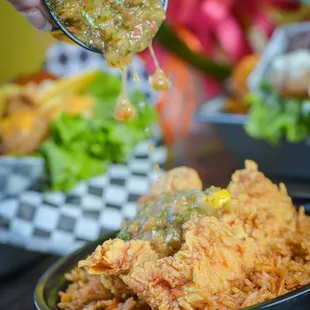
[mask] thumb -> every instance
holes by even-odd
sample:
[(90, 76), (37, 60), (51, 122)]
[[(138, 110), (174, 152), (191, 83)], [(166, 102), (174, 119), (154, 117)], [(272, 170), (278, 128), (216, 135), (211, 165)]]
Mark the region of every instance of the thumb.
[(49, 32), (52, 30), (52, 26), (51, 24), (43, 13), (40, 9), (41, 8), (34, 7), (36, 8), (29, 9), (21, 12), (30, 24), (32, 25), (40, 31), (43, 32)]
[(9, 0), (9, 1), (14, 8), (18, 11), (23, 14), (23, 15), (27, 20), (27, 21), (40, 31), (47, 32), (51, 31), (52, 27), (52, 26), (48, 19), (49, 14), (48, 13), (43, 0)]

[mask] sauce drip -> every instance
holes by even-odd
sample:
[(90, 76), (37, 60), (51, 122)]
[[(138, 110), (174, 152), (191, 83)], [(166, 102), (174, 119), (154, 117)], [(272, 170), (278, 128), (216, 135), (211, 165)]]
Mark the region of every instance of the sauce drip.
[[(153, 164), (153, 170), (159, 177), (160, 168), (159, 164), (155, 163), (157, 164)], [(153, 143), (151, 142), (148, 146), (148, 152), (151, 153), (154, 151), (155, 147)]]
[(168, 90), (171, 86), (171, 82), (170, 81), (163, 70), (160, 67), (158, 60), (156, 56), (153, 48), (151, 44), (149, 47), (150, 53), (153, 59), (156, 69), (155, 73), (149, 77), (149, 82), (151, 86), (154, 90), (160, 91), (164, 91)]
[[(121, 120), (128, 120), (134, 118), (137, 112), (126, 96), (126, 86), (125, 79), (128, 65), (132, 63), (134, 55), (144, 50), (149, 46), (166, 16), (162, 0), (94, 0), (90, 1), (74, 0), (50, 0), (50, 4), (57, 14), (59, 19), (72, 34), (81, 41), (102, 51), (109, 66), (114, 68), (118, 68), (122, 71), (123, 88), (121, 93), (117, 100), (114, 114), (116, 119)], [(154, 75), (150, 77), (150, 84), (156, 90), (166, 90), (170, 87), (170, 83), (164, 73), (160, 68), (152, 47), (150, 47), (151, 54), (156, 64), (156, 71)], [(134, 81), (139, 81), (139, 77), (134, 69)]]
[(114, 118), (120, 121), (124, 121), (134, 119), (137, 113), (137, 109), (133, 106), (127, 97), (126, 93), (127, 91), (127, 72), (128, 68), (127, 66), (121, 69), (122, 83), (122, 91), (117, 100), (114, 110)]
[(153, 167), (154, 172), (158, 174), (159, 174), (160, 170), (160, 165), (158, 164), (154, 164)]
[(154, 144), (152, 143), (151, 142), (148, 146), (148, 150), (149, 152), (153, 152), (154, 150)]
[(133, 78), (134, 82), (138, 83), (139, 81), (140, 83), (140, 78), (136, 69), (134, 65), (132, 66), (133, 68)]

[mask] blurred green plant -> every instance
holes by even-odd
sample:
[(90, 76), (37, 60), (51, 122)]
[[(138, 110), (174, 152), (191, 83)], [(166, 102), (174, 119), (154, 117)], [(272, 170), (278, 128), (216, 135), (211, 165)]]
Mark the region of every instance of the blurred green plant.
[(218, 63), (214, 61), (209, 58), (204, 54), (195, 52), (189, 48), (186, 44), (172, 29), (167, 23), (163, 23), (156, 37), (159, 42), (167, 49), (172, 52), (180, 58), (190, 64), (197, 69), (201, 71), (209, 76), (214, 78), (220, 81), (224, 81), (231, 74), (232, 67), (228, 65)]
[(279, 145), (285, 138), (288, 142), (297, 143), (307, 138), (310, 133), (310, 100), (288, 97), (280, 97), (268, 82), (263, 82), (261, 86), (261, 93), (250, 93), (246, 99), (250, 106), (249, 120), (245, 127), (247, 133), (254, 138), (265, 139), (272, 144)]

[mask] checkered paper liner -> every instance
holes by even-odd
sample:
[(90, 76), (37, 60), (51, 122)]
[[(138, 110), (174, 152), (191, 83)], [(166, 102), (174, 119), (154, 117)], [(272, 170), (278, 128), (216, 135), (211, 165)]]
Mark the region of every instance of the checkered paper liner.
[[(149, 186), (157, 175), (153, 169), (154, 164), (162, 165), (165, 160), (165, 148), (157, 144), (154, 152), (148, 153), (148, 146), (150, 141), (144, 141), (137, 146), (133, 154), (125, 165), (109, 165), (106, 173), (82, 183), (68, 193), (48, 191), (48, 179), (44, 171), (43, 159), (26, 157), (19, 158), (7, 157), (0, 157), (0, 242), (36, 251), (63, 255), (67, 254), (81, 246), (84, 242), (97, 239), (104, 232), (119, 229), (122, 221), (127, 218), (133, 217), (135, 213), (135, 205), (138, 197), (148, 191)], [(60, 77), (76, 75), (86, 71), (100, 70), (120, 76), (119, 70), (108, 68), (103, 56), (84, 50), (80, 47), (63, 43), (56, 43), (49, 48), (47, 52), (44, 67), (45, 71)], [(156, 103), (157, 93), (149, 88), (148, 76), (143, 63), (137, 56), (133, 63), (140, 78), (140, 83), (133, 82), (133, 66), (128, 67), (128, 89), (136, 88), (144, 92), (150, 104)]]
[[(123, 220), (135, 216), (136, 200), (148, 191), (150, 185), (161, 173), (154, 170), (154, 164), (158, 164), (162, 167), (166, 159), (166, 149), (158, 144), (153, 152), (149, 152), (148, 147), (151, 141), (144, 141), (137, 146), (133, 154), (125, 165), (115, 164), (109, 165), (106, 173), (81, 183), (68, 193), (58, 192), (45, 192), (37, 186), (40, 180), (35, 172), (33, 176), (34, 183), (31, 189), (23, 191), (19, 196), (12, 194), (14, 189), (9, 188), (24, 181), (26, 171), (20, 171), (15, 168), (10, 171), (5, 182), (1, 182), (0, 193), (10, 193), (0, 201), (0, 242), (36, 251), (64, 255), (68, 254), (88, 241), (97, 239), (102, 233), (119, 229)], [(43, 164), (37, 158), (38, 167)], [(2, 181), (4, 177), (0, 175)]]

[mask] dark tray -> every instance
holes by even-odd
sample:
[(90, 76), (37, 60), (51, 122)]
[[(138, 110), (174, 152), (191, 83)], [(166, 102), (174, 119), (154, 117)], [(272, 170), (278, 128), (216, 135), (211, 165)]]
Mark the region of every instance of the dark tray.
[(280, 181), (285, 183), (290, 191), (291, 196), (298, 196), (300, 198), (310, 199), (310, 146), (309, 141), (294, 144), (283, 141), (281, 146), (274, 146), (263, 140), (255, 139), (247, 135), (244, 126), (247, 121), (248, 116), (244, 115), (229, 114), (222, 112), (223, 108), (223, 97), (207, 104), (197, 113), (196, 118), (198, 123), (208, 123), (215, 126), (216, 131), (233, 158), (237, 169), (243, 168), (245, 159), (250, 159), (255, 161), (259, 165), (259, 169), (274, 181)]
[[(65, 289), (68, 284), (63, 275), (73, 269), (77, 264), (79, 260), (84, 258), (92, 252), (98, 244), (102, 244), (106, 240), (115, 236), (115, 233), (103, 236), (95, 242), (90, 243), (81, 249), (72, 254), (67, 257), (60, 260), (49, 269), (40, 279), (35, 290), (34, 297), (36, 308), (39, 310), (58, 310), (57, 305), (59, 298), (57, 292)], [(258, 305), (258, 306), (247, 308), (243, 310), (260, 310), (264, 309), (279, 310), (309, 310), (310, 300), (310, 285), (308, 285), (295, 291), (272, 300)]]

